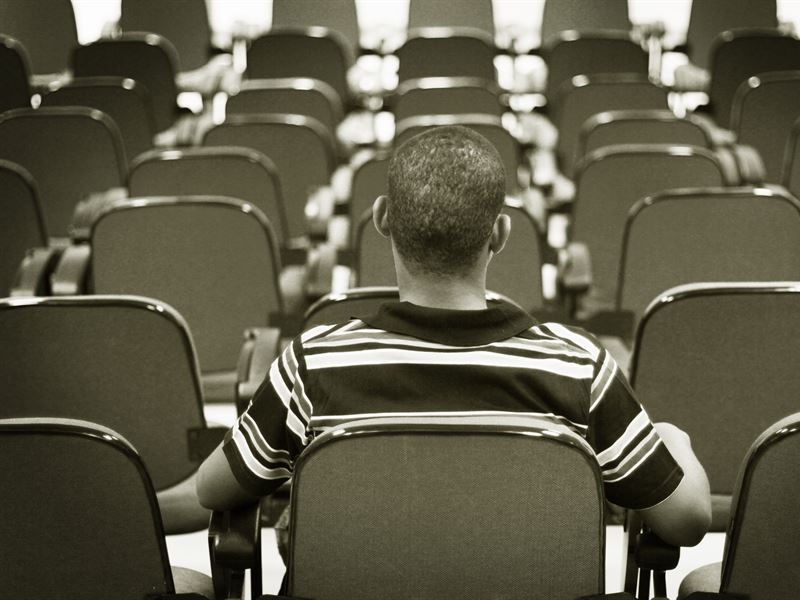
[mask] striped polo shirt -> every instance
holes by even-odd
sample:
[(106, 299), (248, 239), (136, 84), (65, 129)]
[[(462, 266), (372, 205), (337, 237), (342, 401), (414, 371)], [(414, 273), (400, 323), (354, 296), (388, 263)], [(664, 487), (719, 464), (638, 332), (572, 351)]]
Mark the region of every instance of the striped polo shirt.
[(482, 310), (452, 310), (422, 307), (404, 301), (384, 304), (374, 316), (352, 319), (344, 324), (319, 326), (304, 332), (276, 359), (248, 407), (225, 438), (224, 452), (238, 481), (250, 493), (261, 496), (269, 494), (291, 476), (293, 461), (316, 434), (338, 423), (382, 415), (419, 413), (489, 415), (524, 413), (564, 425), (586, 438), (594, 450), (601, 468), (607, 499), (624, 507), (638, 509), (652, 506), (669, 496), (681, 480), (683, 473), (665, 446), (610, 354), (588, 332), (556, 323), (539, 324), (526, 313), (505, 303)]

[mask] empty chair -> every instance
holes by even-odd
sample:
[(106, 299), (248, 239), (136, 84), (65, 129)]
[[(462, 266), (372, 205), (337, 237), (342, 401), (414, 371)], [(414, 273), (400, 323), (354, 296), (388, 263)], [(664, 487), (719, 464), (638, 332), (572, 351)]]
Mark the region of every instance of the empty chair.
[(561, 90), (561, 86), (577, 75), (586, 75), (614, 73), (626, 73), (637, 74), (644, 78), (648, 77), (648, 55), (629, 33), (613, 32), (598, 32), (578, 34), (572, 31), (565, 31), (550, 39), (547, 46), (542, 50), (548, 69), (546, 91), (548, 102), (557, 102), (557, 97)]
[[(36, 419), (0, 419), (0, 476), (5, 498), (0, 509), (2, 520), (4, 568), (0, 580), (6, 593), (15, 597), (38, 598), (58, 597), (65, 598), (96, 597), (136, 600), (146, 597), (171, 598), (177, 593), (202, 593), (201, 597), (214, 598), (211, 579), (198, 572), (180, 568), (178, 573), (171, 572), (166, 544), (151, 480), (134, 446), (120, 434), (110, 428), (83, 420), (48, 418)], [(185, 579), (190, 585), (178, 587)]]
[[(509, 598), (546, 597), (572, 597), (604, 591), (604, 549), (603, 494), (599, 470), (592, 450), (580, 436), (537, 419), (520, 416), (485, 418), (406, 416), (369, 419), (336, 426), (310, 443), (295, 465), (291, 503), (292, 541), (287, 570), (288, 593), (297, 597), (330, 598), (432, 598), (502, 595)], [(487, 508), (493, 516), (491, 528), (474, 528), (486, 518)], [(364, 535), (363, 523), (370, 523), (370, 535)], [(409, 481), (425, 482), (423, 486), (409, 485)], [(563, 569), (566, 560), (573, 566)]]
[(199, 505), (194, 490), (194, 475), (201, 459), (221, 440), (222, 431), (208, 428), (203, 414), (200, 384), (193, 342), (186, 323), (174, 309), (164, 303), (147, 298), (123, 296), (72, 296), (57, 298), (13, 298), (0, 301), (0, 347), (3, 387), (0, 393), (0, 418), (35, 417), (85, 418), (118, 430), (137, 448), (158, 493), (164, 527), (170, 534), (200, 530), (207, 526), (210, 513)]
[(580, 242), (588, 248), (591, 263), (592, 283), (588, 296), (583, 299), (582, 307), (588, 311), (612, 308), (615, 301), (624, 228), (629, 211), (639, 199), (666, 189), (682, 187), (717, 187), (725, 184), (722, 166), (716, 156), (708, 150), (698, 147), (659, 145), (609, 146), (587, 155), (576, 169), (576, 194), (572, 212), (573, 218), (570, 237), (573, 242)]
[(0, 160), (0, 297), (9, 296), (18, 269), (28, 249), (47, 244), (47, 235), (35, 183), (31, 175), (23, 168), (12, 162)]
[(250, 79), (279, 78), (310, 78), (323, 81), (335, 89), (344, 106), (349, 106), (351, 96), (347, 80), (347, 71), (353, 63), (352, 52), (344, 38), (336, 32), (320, 27), (290, 28), (275, 29), (253, 40), (247, 52), (247, 67), (246, 76)]
[(777, 183), (781, 182), (781, 173), (785, 151), (792, 125), (800, 115), (800, 107), (796, 101), (800, 93), (800, 71), (762, 73), (749, 78), (740, 85), (733, 100), (731, 123), (731, 129), (735, 133), (738, 143), (750, 145), (757, 150), (764, 164), (766, 175), (766, 181)]
[(628, 31), (631, 27), (628, 11), (628, 0), (545, 0), (542, 17), (541, 30), (541, 45), (545, 46), (556, 36), (565, 31), (573, 30), (580, 32), (595, 32), (603, 30), (613, 30)]
[(712, 531), (724, 531), (727, 526), (731, 495), (739, 468), (753, 440), (773, 422), (797, 411), (800, 375), (789, 358), (800, 351), (796, 330), (800, 297), (796, 284), (758, 283), (690, 284), (670, 289), (649, 307), (639, 326), (634, 349), (630, 379), (639, 398), (653, 420), (673, 422), (690, 436), (694, 451), (707, 473), (712, 493)]
[(795, 597), (799, 584), (795, 568), (798, 558), (795, 541), (800, 534), (796, 520), (790, 517), (795, 513), (800, 491), (793, 469), (800, 456), (800, 414), (795, 413), (774, 423), (753, 441), (741, 466), (733, 498), (731, 520), (727, 531), (723, 561), (691, 572), (680, 585), (679, 597), (684, 598), (690, 593), (699, 591), (720, 592), (736, 597), (745, 597), (755, 600), (789, 600)]
[(278, 170), (285, 204), (289, 238), (302, 238), (310, 234), (305, 210), (309, 197), (321, 188), (329, 185), (335, 166), (335, 144), (329, 132), (317, 120), (299, 115), (274, 115), (230, 115), (226, 121), (207, 132), (203, 140), (204, 146), (243, 146), (257, 150), (272, 160)]
[(489, 84), (486, 80), (479, 78), (455, 77), (432, 77), (404, 81), (397, 89), (391, 107), (397, 122), (412, 116), (442, 114), (488, 114), (500, 117), (506, 110), (500, 99), (500, 90), (498, 86)]
[[(506, 296), (527, 310), (542, 308), (543, 302), (542, 284), (543, 240), (535, 221), (518, 202), (507, 199), (503, 212), (511, 217), (511, 233), (504, 249), (491, 260), (487, 274), (487, 288)], [(369, 212), (363, 215), (358, 227), (354, 244), (356, 257), (355, 264), (355, 278), (358, 286), (376, 286), (397, 285), (390, 241), (379, 234), (372, 223), (372, 218)]]
[(0, 115), (0, 158), (16, 162), (30, 172), (37, 184), (48, 234), (57, 237), (66, 237), (76, 204), (87, 195), (123, 186), (126, 176), (126, 160), (119, 130), (108, 116), (97, 110), (84, 107), (48, 107), (37, 109), (15, 109)]
[(413, 31), (396, 53), (399, 60), (398, 75), (399, 82), (426, 77), (476, 77), (492, 82), (496, 81), (493, 40), (490, 35), (479, 31), (440, 27), (419, 29)]
[(715, 38), (724, 31), (745, 28), (774, 28), (778, 26), (776, 0), (692, 0), (686, 42), (689, 64), (677, 66), (675, 73), (675, 83), (680, 90), (704, 90), (708, 85), (711, 47)]
[(800, 193), (800, 156), (798, 144), (800, 140), (800, 118), (793, 125), (789, 134), (785, 150), (782, 173), (782, 182), (785, 187), (797, 197)]
[(0, 28), (2, 32), (17, 39), (25, 48), (30, 59), (30, 68), (34, 78), (34, 84), (45, 84), (68, 70), (70, 53), (78, 44), (78, 38), (74, 10), (70, 0), (27, 0), (23, 1), (9, 0), (0, 3)]
[(752, 76), (771, 71), (783, 71), (800, 69), (800, 39), (775, 29), (741, 29), (722, 33), (716, 38), (712, 47), (711, 62), (711, 77), (708, 94), (711, 111), (716, 122), (720, 127), (730, 128), (734, 97), (739, 86)]
[(435, 0), (410, 0), (409, 4), (408, 23), (408, 29), (431, 27), (454, 27), (473, 28), (494, 36), (494, 25), (493, 6), (491, 0), (469, 0), (460, 2), (457, 8)]
[(177, 96), (178, 91), (175, 80), (178, 62), (177, 52), (172, 44), (164, 37), (151, 33), (134, 33), (125, 33), (114, 39), (101, 39), (89, 44), (76, 48), (72, 55), (72, 67), (76, 77), (94, 76), (112, 76), (130, 78), (143, 85), (151, 97), (156, 129), (160, 132), (172, 127), (178, 117)]
[(0, 34), (0, 113), (13, 108), (31, 107), (31, 91), (29, 82), (30, 72), (29, 60), (25, 49), (20, 42), (9, 36)]
[[(597, 75), (588, 76), (577, 76), (562, 85), (554, 106), (552, 118), (559, 132), (556, 148), (556, 155), (561, 172), (568, 177), (573, 177), (577, 158), (580, 131), (586, 121), (598, 113), (611, 110), (650, 109), (668, 110), (668, 90), (653, 83), (643, 76), (629, 74)], [(657, 143), (656, 139), (644, 143)]]
[(650, 302), (667, 289), (682, 284), (719, 281), (779, 281), (800, 280), (800, 203), (783, 188), (749, 188), (686, 189), (662, 192), (641, 200), (631, 209), (625, 229), (618, 286), (617, 309), (632, 310), (636, 315), (642, 315)]
[(355, 0), (327, 0), (321, 3), (316, 0), (272, 0), (272, 26), (278, 28), (292, 27), (296, 28), (323, 27), (337, 32), (346, 39), (352, 51), (356, 51), (360, 46), (360, 33)]
[(502, 159), (505, 169), (507, 194), (514, 194), (520, 190), (520, 167), (522, 160), (522, 152), (519, 144), (509, 131), (504, 128), (499, 117), (483, 114), (463, 114), (459, 115), (432, 115), (412, 117), (397, 123), (394, 143), (396, 147), (417, 134), (429, 128), (446, 125), (462, 125), (474, 130), (482, 135), (495, 145)]
[(371, 208), (374, 201), (379, 196), (387, 193), (388, 179), (388, 169), (391, 152), (385, 151), (371, 154), (362, 161), (356, 163), (353, 172), (351, 188), (351, 196), (348, 204), (349, 208), (349, 218), (351, 226), (351, 239), (355, 235), (356, 227), (364, 212)]
[(48, 92), (42, 99), (41, 106), (86, 106), (100, 110), (112, 118), (119, 130), (124, 144), (126, 157), (131, 160), (139, 154), (152, 148), (156, 130), (151, 99), (143, 85), (131, 79), (112, 77), (88, 77), (75, 79)]

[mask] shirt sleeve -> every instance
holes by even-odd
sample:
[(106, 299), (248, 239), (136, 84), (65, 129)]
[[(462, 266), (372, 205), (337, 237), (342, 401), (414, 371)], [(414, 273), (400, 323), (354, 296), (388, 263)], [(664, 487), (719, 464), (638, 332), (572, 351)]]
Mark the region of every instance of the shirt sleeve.
[(303, 380), (305, 372), (301, 338), (296, 338), (273, 363), (267, 375), (245, 411), (226, 435), (223, 444), (223, 451), (237, 480), (252, 495), (263, 496), (270, 494), (291, 477), (294, 461), (308, 442), (307, 428), (311, 415), (311, 405), (305, 394)]
[(645, 409), (636, 398), (629, 384), (613, 358), (604, 348), (597, 355), (595, 372), (591, 386), (589, 416), (589, 441), (596, 453), (601, 469), (607, 500), (629, 509), (644, 509), (655, 505), (667, 498), (677, 487), (683, 476), (683, 472), (661, 439)]

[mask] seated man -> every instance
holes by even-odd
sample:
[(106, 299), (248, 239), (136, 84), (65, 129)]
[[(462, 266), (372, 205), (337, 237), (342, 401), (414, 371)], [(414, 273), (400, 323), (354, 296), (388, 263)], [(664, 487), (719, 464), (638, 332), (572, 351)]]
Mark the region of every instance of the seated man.
[(501, 251), (510, 233), (510, 218), (500, 213), (504, 198), (504, 170), (496, 149), (480, 135), (462, 127), (440, 127), (418, 135), (401, 146), (390, 163), (388, 196), (377, 198), (373, 208), (375, 227), (391, 240), (401, 301), (383, 305), (376, 314), (304, 332), (275, 360), (245, 413), (198, 471), (198, 495), (204, 507), (227, 510), (269, 494), (291, 477), (293, 462), (316, 433), (333, 424), (383, 413), (468, 411), (528, 413), (566, 425), (586, 438), (595, 451), (603, 473), (606, 497), (612, 502), (641, 512), (644, 521), (664, 540), (675, 545), (694, 545), (703, 537), (710, 523), (709, 484), (684, 432), (666, 423), (653, 424), (613, 360), (589, 333), (554, 323), (539, 324), (526, 313), (510, 304), (488, 307), (485, 300), (485, 277), (492, 255)]

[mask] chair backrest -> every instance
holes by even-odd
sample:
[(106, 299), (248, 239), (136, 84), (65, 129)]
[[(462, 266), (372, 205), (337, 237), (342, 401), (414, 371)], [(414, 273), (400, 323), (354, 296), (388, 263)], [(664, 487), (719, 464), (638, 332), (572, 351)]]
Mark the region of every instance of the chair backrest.
[(800, 492), (800, 479), (794, 476), (794, 467), (800, 457), (800, 414), (794, 414), (778, 421), (764, 431), (753, 443), (742, 466), (737, 485), (737, 493), (734, 500), (734, 514), (727, 534), (720, 591), (745, 595), (753, 600), (789, 600), (795, 597), (798, 584), (795, 568), (799, 557), (795, 541), (800, 533), (797, 521), (789, 517), (795, 513)]
[(472, 129), (485, 137), (494, 144), (500, 154), (506, 173), (506, 193), (511, 194), (518, 192), (520, 187), (518, 172), (522, 159), (521, 150), (518, 142), (509, 131), (504, 128), (500, 117), (484, 114), (462, 114), (458, 115), (431, 115), (412, 117), (397, 123), (394, 144), (398, 148), (403, 142), (420, 133), (433, 127), (447, 125), (461, 125)]
[(781, 179), (784, 186), (796, 196), (800, 195), (800, 117), (793, 125), (789, 134), (785, 149), (782, 173)]
[(692, 113), (680, 118), (671, 111), (666, 109), (643, 110), (615, 110), (598, 113), (586, 119), (580, 129), (576, 158), (577, 162), (585, 155), (597, 149), (613, 145), (651, 143), (681, 145), (689, 145), (709, 148), (713, 147), (709, 128)]
[(437, 0), (410, 0), (408, 4), (409, 8), (408, 17), (408, 29), (431, 27), (463, 27), (476, 29), (494, 36), (494, 22), (493, 5), (491, 0), (463, 0), (458, 4), (457, 8)]
[(323, 3), (316, 0), (272, 0), (272, 23), (275, 28), (293, 27), (297, 28), (322, 27), (336, 31), (348, 41), (350, 48), (354, 51), (360, 47), (360, 33), (355, 0), (327, 0)]
[(125, 148), (126, 157), (130, 160), (153, 147), (153, 138), (156, 132), (152, 102), (149, 94), (142, 84), (131, 79), (112, 77), (87, 77), (75, 79), (49, 92), (42, 97), (41, 106), (86, 106), (100, 110), (113, 119), (119, 129)]
[(335, 166), (335, 142), (322, 124), (312, 118), (289, 114), (262, 115), (231, 115), (221, 124), (208, 131), (203, 139), (203, 146), (244, 146), (260, 152), (272, 160), (279, 173), (285, 206), (289, 234), (293, 239), (307, 234), (305, 207), (310, 194), (320, 187), (328, 185)]
[(415, 116), (439, 114), (488, 114), (500, 117), (506, 110), (501, 101), (499, 87), (491, 85), (484, 79), (467, 77), (431, 77), (406, 81), (398, 87), (392, 106), (396, 121)]
[(179, 314), (168, 305), (148, 298), (124, 296), (66, 296), (46, 298), (13, 298), (0, 301), (1, 363), (3, 386), (1, 391), (0, 418), (51, 416), (88, 419), (122, 432), (138, 449), (157, 490), (179, 483), (196, 470), (199, 461), (190, 459), (189, 431), (205, 427), (195, 353), (187, 326)]
[(779, 281), (800, 280), (800, 203), (783, 188), (748, 188), (685, 189), (660, 193), (641, 200), (631, 209), (625, 229), (618, 285), (617, 307), (642, 315), (650, 302), (667, 289), (682, 284), (697, 282), (742, 281)]
[(173, 44), (179, 57), (179, 70), (188, 71), (201, 67), (208, 61), (211, 45), (211, 29), (209, 21), (206, 0), (182, 0), (178, 3), (170, 2), (166, 3), (160, 0), (122, 0), (121, 5), (120, 27), (125, 32), (151, 32), (163, 36)]
[(91, 231), (92, 256), (90, 278), (94, 293), (139, 294), (163, 300), (176, 308), (189, 323), (197, 348), (203, 374), (235, 370), (245, 330), (252, 327), (267, 327), (273, 314), (281, 314), (283, 305), (278, 285), (280, 265), (277, 245), (266, 217), (252, 205), (231, 198), (195, 197), (135, 199), (116, 204), (96, 220)]
[(642, 75), (626, 74), (597, 74), (590, 77), (576, 76), (569, 81), (562, 84), (554, 106), (553, 121), (559, 132), (556, 149), (556, 153), (561, 171), (568, 177), (574, 176), (574, 170), (579, 158), (578, 151), (580, 133), (586, 121), (598, 113), (611, 110), (648, 110), (653, 109), (668, 110), (668, 90), (653, 83)]
[[(542, 236), (535, 221), (518, 202), (508, 199), (502, 211), (511, 218), (511, 233), (505, 248), (490, 261), (487, 276), (487, 288), (507, 296), (526, 310), (541, 308), (543, 304), (542, 279), (543, 249)], [(358, 286), (393, 286), (397, 284), (390, 241), (379, 234), (372, 223), (371, 211), (367, 210), (358, 224), (354, 245), (355, 253), (355, 274)]]
[(709, 99), (714, 118), (721, 127), (730, 128), (732, 107), (737, 89), (745, 81), (752, 76), (771, 71), (783, 71), (800, 69), (800, 39), (775, 29), (740, 29), (724, 32), (715, 38), (711, 49)]
[(639, 199), (663, 190), (682, 187), (713, 187), (725, 185), (722, 168), (716, 157), (706, 149), (688, 146), (655, 145), (609, 146), (587, 155), (576, 169), (576, 194), (573, 209), (571, 240), (585, 243), (590, 251), (593, 281), (591, 294), (587, 301), (597, 303), (598, 307), (611, 308), (615, 302), (624, 228), (629, 211)]
[(260, 209), (269, 221), (280, 247), (289, 239), (285, 211), (278, 172), (272, 161), (261, 153), (251, 149), (242, 147), (227, 146), (223, 147), (200, 147), (177, 150), (154, 150), (138, 157), (131, 165), (128, 183), (130, 197), (160, 196), (215, 195), (231, 197), (250, 203)]
[(131, 32), (112, 39), (102, 39), (75, 49), (72, 55), (72, 66), (75, 76), (115, 76), (133, 79), (143, 85), (151, 97), (156, 129), (162, 131), (172, 126), (177, 118), (177, 89), (175, 78), (178, 67), (178, 56), (174, 46), (165, 38), (156, 34)]
[[(337, 426), (311, 442), (295, 465), (291, 503), (292, 522), (288, 578), (289, 593), (298, 597), (331, 598), (410, 598), (480, 597), (529, 598), (574, 597), (603, 591), (603, 494), (597, 461), (585, 440), (578, 435), (520, 415), (501, 418), (414, 415), (367, 419)], [(474, 527), (485, 520), (490, 512), (491, 527)]]
[(335, 135), (337, 125), (341, 122), (343, 115), (342, 101), (334, 89), (323, 81), (306, 78), (285, 78), (277, 79), (245, 80), (237, 93), (227, 98), (226, 115), (271, 113), (298, 114), (316, 119), (326, 127), (331, 134)]
[(731, 128), (736, 134), (737, 143), (755, 147), (762, 159), (766, 172), (766, 181), (778, 183), (780, 180), (785, 150), (791, 128), (795, 121), (800, 115), (800, 108), (796, 100), (800, 95), (800, 70), (783, 72), (768, 72), (749, 78), (740, 84), (733, 101)]
[(365, 212), (370, 208), (377, 197), (387, 193), (388, 179), (388, 169), (391, 153), (384, 151), (372, 155), (368, 158), (357, 163), (353, 171), (351, 190), (351, 195), (349, 203), (349, 218), (351, 226), (351, 243), (355, 237), (356, 226)]
[(643, 77), (648, 77), (648, 55), (629, 33), (609, 31), (605, 32), (578, 33), (574, 31), (565, 31), (551, 38), (547, 46), (542, 50), (548, 69), (547, 80), (545, 93), (549, 102), (556, 102), (562, 84), (569, 81), (577, 75), (586, 75), (616, 73), (638, 74)]
[(70, 0), (10, 0), (0, 2), (0, 26), (3, 33), (13, 37), (23, 44), (29, 55), (32, 74), (51, 74), (63, 72), (68, 69), (70, 52), (78, 45), (78, 38), (74, 10)]
[(335, 31), (320, 27), (288, 28), (274, 29), (252, 41), (247, 53), (247, 67), (246, 76), (251, 79), (304, 77), (323, 81), (331, 86), (337, 93), (343, 103), (348, 103), (350, 95), (347, 79), (347, 71), (353, 61), (347, 41)]
[(18, 163), (30, 172), (37, 184), (48, 233), (52, 236), (67, 236), (75, 205), (86, 195), (124, 185), (126, 174), (126, 160), (119, 130), (111, 119), (101, 111), (85, 107), (48, 107), (37, 109), (14, 109), (0, 115), (0, 158)]
[(710, 50), (715, 37), (724, 31), (742, 28), (774, 28), (778, 26), (776, 0), (692, 0), (686, 41), (691, 62), (702, 68), (707, 69), (710, 63)]
[(132, 445), (113, 430), (86, 421), (46, 418), (42, 419), (0, 419), (0, 484), (5, 492), (0, 509), (0, 530), (3, 540), (0, 556), (5, 564), (0, 580), (9, 597), (45, 598), (51, 597), (72, 598), (88, 597), (138, 600), (149, 594), (165, 594), (175, 592), (155, 493), (145, 468)]
[(707, 473), (713, 494), (731, 494), (739, 468), (752, 441), (773, 422), (797, 411), (797, 399), (800, 392), (800, 373), (790, 358), (800, 351), (800, 340), (796, 334), (800, 303), (800, 291), (795, 283), (725, 283), (688, 285), (670, 289), (649, 307), (638, 328), (631, 365), (631, 380), (638, 397), (654, 421), (669, 421), (684, 430), (691, 438), (694, 451)]
[(628, 31), (631, 27), (629, 16), (627, 0), (544, 0), (541, 28), (541, 45), (544, 46), (554, 37), (565, 31), (594, 32), (604, 30), (615, 30)]
[(496, 72), (494, 62), (494, 48), (491, 36), (481, 31), (444, 27), (415, 29), (396, 52), (399, 61), (398, 74), (399, 82), (427, 77), (475, 77), (491, 82), (496, 82)]
[(23, 167), (8, 161), (0, 160), (0, 298), (9, 296), (18, 269), (27, 250), (47, 244), (47, 236), (35, 182), (30, 174)]
[(0, 33), (0, 113), (13, 108), (23, 108), (31, 106), (31, 92), (29, 83), (30, 71), (30, 64), (27, 52), (21, 43), (14, 38)]

